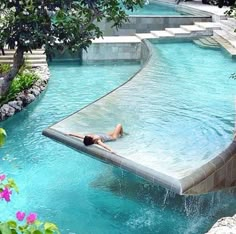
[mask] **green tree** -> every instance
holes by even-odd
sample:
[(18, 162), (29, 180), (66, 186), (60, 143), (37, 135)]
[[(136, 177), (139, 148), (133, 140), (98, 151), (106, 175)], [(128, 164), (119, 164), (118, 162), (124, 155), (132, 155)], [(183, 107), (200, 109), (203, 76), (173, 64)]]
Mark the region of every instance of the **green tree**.
[(113, 27), (119, 28), (122, 23), (126, 22), (128, 18), (124, 10), (125, 8), (131, 10), (136, 6), (143, 6), (143, 0), (56, 0), (0, 0), (0, 49), (7, 45), (10, 49), (15, 49), (14, 60), (11, 70), (4, 77), (0, 79), (0, 97), (4, 95), (8, 90), (12, 81), (15, 77), (24, 62), (23, 56), (25, 52), (31, 52), (31, 50), (44, 47), (48, 51), (53, 48), (59, 50), (67, 49), (74, 51), (81, 49), (86, 49), (91, 43), (92, 39), (102, 36), (102, 32), (96, 23), (104, 19), (113, 23)]

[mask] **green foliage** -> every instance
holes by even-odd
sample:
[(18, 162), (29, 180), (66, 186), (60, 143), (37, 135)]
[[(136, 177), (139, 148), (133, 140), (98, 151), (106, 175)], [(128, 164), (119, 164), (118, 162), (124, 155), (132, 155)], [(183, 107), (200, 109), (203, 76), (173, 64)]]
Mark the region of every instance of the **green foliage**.
[(42, 1), (34, 0), (10, 1), (0, 0), (0, 13), (1, 17), (0, 32), (0, 45), (7, 45), (11, 48), (20, 47), (27, 51), (44, 46), (47, 48), (51, 48), (62, 49), (67, 48), (73, 51), (79, 48), (87, 48), (91, 43), (91, 39), (102, 36), (102, 32), (96, 24), (103, 19), (112, 22), (114, 27), (120, 27), (122, 23), (126, 22), (128, 19), (124, 9), (133, 10), (135, 6), (143, 6), (143, 0), (106, 0), (102, 1), (98, 0), (79, 0), (75, 1), (69, 0), (59, 0)]
[[(28, 70), (24, 70), (23, 72), (21, 69), (17, 76), (13, 81), (11, 84), (10, 88), (6, 95), (0, 99), (0, 105), (2, 105), (14, 99), (21, 91), (29, 89), (39, 78), (35, 73), (31, 72)], [(24, 69), (26, 68), (21, 68)]]
[(60, 233), (56, 225), (52, 223), (46, 222), (44, 223), (37, 220), (32, 224), (17, 225), (19, 224), (13, 220), (11, 220), (9, 221), (1, 223), (0, 221), (0, 234), (15, 234), (19, 233), (28, 234), (58, 234)]
[(6, 136), (7, 135), (4, 129), (2, 128), (0, 128), (0, 147), (2, 147), (4, 145)]
[(8, 181), (7, 185), (8, 187), (14, 189), (18, 194), (19, 190), (14, 180), (15, 179), (9, 178), (6, 180)]
[(0, 48), (6, 45), (11, 49), (16, 49), (12, 71), (6, 79), (5, 78), (0, 86), (0, 96), (5, 95), (9, 88), (12, 81), (15, 77), (19, 68), (23, 61), (23, 54), (34, 49), (45, 47), (47, 56), (51, 54), (54, 49), (64, 51), (68, 49), (73, 52), (82, 49), (87, 49), (94, 39), (102, 36), (103, 34), (97, 23), (103, 20), (111, 21), (114, 27), (119, 28), (124, 22), (128, 21), (128, 17), (125, 12), (125, 9), (133, 10), (137, 6), (143, 6), (145, 0), (56, 0), (45, 1), (33, 0), (14, 0), (8, 1), (4, 0), (0, 0)]
[(225, 11), (225, 14), (228, 16), (236, 18), (236, 3), (234, 3), (230, 8), (229, 10)]
[(10, 71), (10, 67), (11, 68), (9, 64), (0, 64), (0, 75), (3, 74), (5, 74)]

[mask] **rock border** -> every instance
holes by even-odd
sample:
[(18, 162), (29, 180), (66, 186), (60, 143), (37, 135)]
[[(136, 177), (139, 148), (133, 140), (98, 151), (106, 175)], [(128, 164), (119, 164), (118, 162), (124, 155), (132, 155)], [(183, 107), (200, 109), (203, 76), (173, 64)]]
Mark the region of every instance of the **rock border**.
[(232, 216), (234, 217), (224, 217), (218, 220), (213, 226), (206, 234), (236, 234), (236, 215)]
[(36, 99), (36, 97), (40, 95), (45, 89), (47, 86), (48, 80), (49, 82), (50, 74), (49, 69), (47, 65), (43, 66), (41, 66), (32, 68), (31, 70), (36, 73), (39, 77), (39, 78), (32, 87), (19, 93), (14, 100), (2, 105), (0, 108), (0, 121), (3, 121), (14, 115), (19, 112), (25, 107)]

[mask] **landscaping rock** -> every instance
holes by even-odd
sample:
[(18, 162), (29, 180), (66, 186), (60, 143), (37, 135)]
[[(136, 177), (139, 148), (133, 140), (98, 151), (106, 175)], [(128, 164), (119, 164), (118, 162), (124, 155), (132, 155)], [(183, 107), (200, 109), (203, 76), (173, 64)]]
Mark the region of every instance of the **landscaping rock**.
[(18, 101), (11, 101), (7, 103), (9, 104), (7, 105), (9, 105), (15, 109), (16, 111), (20, 111), (22, 108), (22, 101), (21, 103)]
[(4, 104), (1, 108), (0, 110), (2, 114), (3, 119), (5, 119), (7, 117), (13, 116), (15, 113), (15, 109), (9, 105), (8, 104)]
[(236, 215), (232, 216), (234, 217), (226, 217), (219, 219), (207, 233), (208, 234), (236, 234)]
[[(0, 107), (0, 121), (2, 121), (22, 110), (27, 105), (35, 100), (37, 96), (39, 96), (42, 91), (46, 88), (50, 75), (49, 71), (48, 66), (43, 66), (41, 67), (37, 67), (33, 69), (35, 73), (39, 76), (39, 80), (37, 80), (35, 84), (29, 89), (22, 92), (18, 94), (15, 100), (11, 101), (8, 103)], [(1, 83), (1, 79), (0, 77), (0, 81)]]

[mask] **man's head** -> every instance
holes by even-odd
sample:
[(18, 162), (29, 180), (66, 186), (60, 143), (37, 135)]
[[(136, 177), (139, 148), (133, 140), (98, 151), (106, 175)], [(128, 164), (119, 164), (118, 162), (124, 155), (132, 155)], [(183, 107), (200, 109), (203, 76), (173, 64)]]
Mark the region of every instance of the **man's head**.
[(93, 138), (89, 136), (85, 136), (83, 142), (85, 146), (88, 146), (94, 144), (94, 139)]

